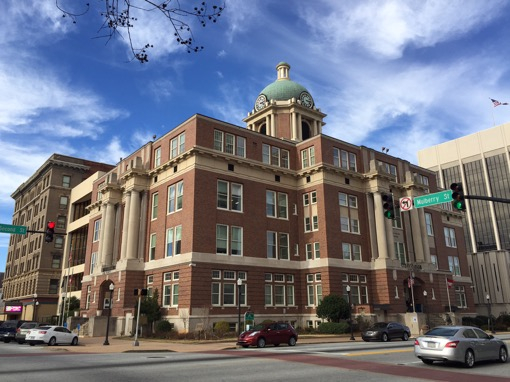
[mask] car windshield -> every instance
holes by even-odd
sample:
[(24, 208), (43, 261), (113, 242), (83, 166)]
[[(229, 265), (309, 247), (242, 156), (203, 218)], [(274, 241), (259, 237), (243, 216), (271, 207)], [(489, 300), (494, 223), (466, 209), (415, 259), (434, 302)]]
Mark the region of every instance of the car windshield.
[(260, 324), (256, 325), (252, 328), (252, 330), (257, 331), (263, 330), (264, 329), (266, 325)]
[(456, 328), (444, 327), (438, 327), (432, 329), (425, 334), (428, 336), (434, 336), (447, 337), (451, 337), (455, 335), (458, 331), (460, 329)]
[(387, 327), (387, 323), (381, 322), (379, 323), (375, 323), (372, 327), (372, 329), (380, 329), (385, 328)]
[(33, 328), (37, 326), (37, 323), (26, 323), (22, 324), (20, 328), (22, 329), (26, 329)]
[(50, 329), (50, 326), (41, 326), (36, 329), (42, 330), (46, 330)]
[(7, 321), (5, 322), (1, 325), (0, 326), (0, 327), (5, 328), (11, 328), (16, 327), (16, 322)]

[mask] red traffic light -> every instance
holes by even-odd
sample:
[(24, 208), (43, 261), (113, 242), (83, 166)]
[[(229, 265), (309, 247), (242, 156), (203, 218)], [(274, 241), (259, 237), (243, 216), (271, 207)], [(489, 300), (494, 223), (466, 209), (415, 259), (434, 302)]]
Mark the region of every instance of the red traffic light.
[(49, 221), (48, 223), (47, 221), (47, 226), (45, 236), (45, 242), (47, 242), (48, 243), (53, 241), (54, 232), (55, 224), (56, 226), (55, 222), (51, 221)]
[(51, 221), (47, 223), (47, 228), (50, 229), (54, 229), (56, 224), (56, 223)]

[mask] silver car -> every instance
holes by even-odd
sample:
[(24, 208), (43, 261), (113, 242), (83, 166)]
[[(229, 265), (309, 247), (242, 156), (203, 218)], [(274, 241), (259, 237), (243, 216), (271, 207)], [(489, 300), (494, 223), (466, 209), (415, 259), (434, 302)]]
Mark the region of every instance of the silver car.
[(466, 367), (470, 368), (474, 366), (475, 362), (486, 360), (498, 360), (503, 363), (507, 362), (508, 354), (507, 347), (503, 341), (488, 334), (476, 327), (464, 326), (440, 326), (432, 329), (424, 335), (419, 337), (415, 341), (414, 354), (426, 364), (431, 364), (435, 361), (447, 362), (448, 361), (463, 363)]

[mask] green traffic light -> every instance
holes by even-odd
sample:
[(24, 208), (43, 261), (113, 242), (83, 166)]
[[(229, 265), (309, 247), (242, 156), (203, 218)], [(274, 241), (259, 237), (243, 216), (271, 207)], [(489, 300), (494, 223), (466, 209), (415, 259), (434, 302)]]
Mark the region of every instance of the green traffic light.
[(389, 210), (384, 212), (384, 216), (389, 219), (394, 219), (395, 215), (394, 216), (394, 212), (393, 210)]
[(460, 210), (465, 210), (465, 205), (463, 201), (455, 201), (453, 204), (455, 209)]

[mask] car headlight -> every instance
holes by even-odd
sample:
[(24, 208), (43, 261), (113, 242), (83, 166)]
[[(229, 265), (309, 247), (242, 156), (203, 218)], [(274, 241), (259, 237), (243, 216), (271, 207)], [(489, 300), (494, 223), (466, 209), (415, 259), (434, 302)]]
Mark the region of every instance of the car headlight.
[(248, 335), (248, 337), (251, 337), (256, 335), (260, 333), (257, 331), (255, 332), (253, 332)]

